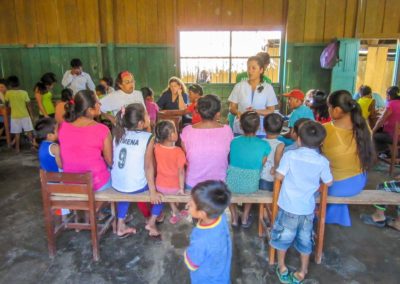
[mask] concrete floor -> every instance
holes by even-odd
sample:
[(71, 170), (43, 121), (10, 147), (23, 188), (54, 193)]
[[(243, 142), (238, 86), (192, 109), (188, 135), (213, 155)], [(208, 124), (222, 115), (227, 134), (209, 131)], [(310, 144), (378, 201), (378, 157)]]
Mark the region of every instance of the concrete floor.
[[(181, 283), (190, 283), (189, 274), (182, 260), (183, 251), (188, 244), (188, 237), (192, 228), (191, 223), (185, 221), (175, 226), (166, 223), (160, 226), (163, 236), (163, 241), (149, 239), (144, 228), (144, 218), (138, 214), (135, 205), (133, 212), (135, 217), (131, 224), (140, 228), (139, 234), (120, 241), (109, 231), (101, 241), (101, 261), (95, 264), (92, 260), (90, 238), (88, 232), (77, 233), (73, 231), (62, 234), (57, 241), (58, 250), (55, 259), (49, 259), (43, 221), (40, 188), (38, 174), (38, 162), (35, 154), (26, 149), (18, 156), (1, 144), (0, 149), (0, 206), (1, 210), (0, 227), (0, 283)], [(400, 233), (388, 228), (380, 229), (367, 226), (361, 223), (358, 216), (362, 212), (373, 212), (371, 206), (353, 206), (351, 210), (353, 221), (353, 228), (343, 228), (332, 225), (327, 225), (323, 261), (319, 266), (311, 261), (308, 278), (304, 283), (363, 283), (399, 283), (400, 273)], [(272, 268), (267, 265), (267, 245), (264, 240), (257, 237), (257, 229), (254, 224), (250, 231), (237, 230), (233, 232), (233, 246), (232, 283), (279, 283)], [(386, 167), (380, 165), (370, 175), (369, 187), (375, 187), (376, 183), (386, 177)], [(287, 264), (294, 269), (300, 265), (296, 252), (290, 251)]]

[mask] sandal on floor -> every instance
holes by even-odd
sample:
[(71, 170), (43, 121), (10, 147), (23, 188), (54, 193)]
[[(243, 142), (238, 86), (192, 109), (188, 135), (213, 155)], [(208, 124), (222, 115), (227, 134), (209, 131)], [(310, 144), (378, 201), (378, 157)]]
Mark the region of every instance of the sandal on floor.
[(175, 224), (179, 222), (181, 219), (182, 218), (178, 215), (173, 215), (175, 216), (171, 216), (171, 219), (170, 217), (169, 221), (171, 224)]
[(291, 284), (298, 284), (303, 283), (304, 278), (303, 280), (299, 280), (295, 275), (295, 272), (291, 272), (289, 275), (290, 281)]
[(400, 232), (400, 229), (393, 225), (395, 224), (395, 219), (389, 219), (388, 221), (387, 219), (386, 225), (391, 228), (399, 232)]
[(276, 274), (281, 284), (282, 283), (292, 283), (290, 282), (291, 280), (289, 272), (288, 268), (284, 273), (282, 273), (280, 272), (279, 267), (277, 264), (276, 269)]
[(254, 220), (253, 214), (252, 216), (251, 213), (248, 217), (247, 222), (245, 223), (242, 222), (241, 227), (245, 229), (246, 229), (250, 228)]
[(184, 218), (188, 216), (189, 214), (188, 210), (181, 210), (179, 214), (180, 214), (180, 216)]
[(124, 239), (132, 235), (135, 235), (136, 234), (136, 230), (129, 232), (127, 232), (121, 235), (117, 235), (118, 239)]
[(374, 221), (371, 215), (366, 214), (362, 214), (361, 213), (360, 218), (364, 224), (371, 225), (376, 227), (381, 228), (385, 227), (386, 223), (386, 220), (380, 221)]
[(162, 211), (161, 213), (156, 219), (156, 223), (159, 224), (163, 223), (165, 219), (165, 215)]

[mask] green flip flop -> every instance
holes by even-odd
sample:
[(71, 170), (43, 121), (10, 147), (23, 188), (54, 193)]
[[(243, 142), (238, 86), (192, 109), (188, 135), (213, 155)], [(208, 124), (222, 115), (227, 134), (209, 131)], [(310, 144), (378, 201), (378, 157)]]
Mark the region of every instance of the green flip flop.
[(283, 273), (280, 272), (279, 267), (280, 266), (276, 266), (276, 275), (277, 275), (280, 282), (281, 283), (291, 283), (290, 280), (291, 282), (290, 273), (289, 275), (289, 270), (287, 270)]

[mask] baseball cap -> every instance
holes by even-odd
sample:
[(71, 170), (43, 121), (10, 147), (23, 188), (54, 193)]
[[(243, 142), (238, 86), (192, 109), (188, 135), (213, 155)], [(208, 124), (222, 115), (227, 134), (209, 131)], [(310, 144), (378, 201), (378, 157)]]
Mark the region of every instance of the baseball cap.
[(301, 90), (297, 89), (294, 89), (288, 93), (283, 95), (283, 96), (288, 97), (292, 97), (300, 100), (304, 100), (305, 95), (304, 94)]

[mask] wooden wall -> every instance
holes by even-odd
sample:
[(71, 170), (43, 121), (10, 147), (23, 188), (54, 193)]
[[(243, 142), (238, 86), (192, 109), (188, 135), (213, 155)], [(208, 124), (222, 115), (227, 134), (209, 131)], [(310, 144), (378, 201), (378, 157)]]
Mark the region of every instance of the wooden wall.
[(325, 42), (334, 37), (389, 38), (400, 38), (400, 0), (394, 0), (33, 0), (0, 0), (0, 6), (3, 12), (0, 18), (0, 44), (48, 44), (113, 42), (118, 43), (163, 44), (175, 45), (176, 30), (179, 28), (204, 29), (208, 28), (217, 29), (229, 27), (244, 28), (264, 27), (270, 29), (285, 29), (286, 23), (288, 42)]

